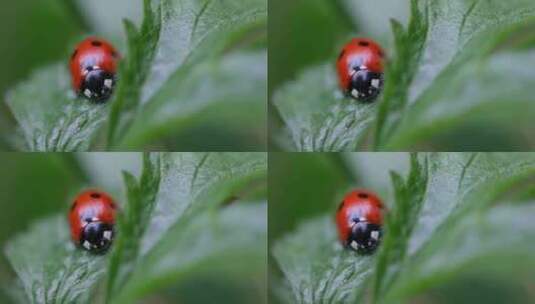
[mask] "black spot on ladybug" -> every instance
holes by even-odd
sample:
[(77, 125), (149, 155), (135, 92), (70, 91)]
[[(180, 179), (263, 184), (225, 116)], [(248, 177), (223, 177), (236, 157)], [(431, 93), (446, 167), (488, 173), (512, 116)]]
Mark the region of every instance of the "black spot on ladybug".
[(365, 199), (369, 197), (368, 194), (364, 193), (358, 193), (358, 197), (361, 198)]
[(97, 199), (101, 197), (102, 196), (98, 193), (92, 193), (89, 195), (93, 198)]
[(78, 50), (76, 50), (72, 53), (71, 58), (71, 60), (73, 60), (77, 54)]
[(73, 211), (75, 208), (77, 204), (77, 201), (74, 201), (72, 205), (70, 210)]
[(118, 56), (118, 54), (114, 51), (111, 52), (112, 57), (117, 58)]
[(350, 84), (346, 92), (350, 96), (360, 101), (365, 102), (371, 101), (375, 100), (380, 93), (382, 89), (383, 83), (383, 78), (382, 73), (374, 72), (367, 69), (354, 69), (355, 73), (352, 75)]
[(344, 201), (342, 201), (339, 205), (337, 210), (339, 210), (337, 211), (341, 210), (344, 205)]
[(91, 42), (92, 45), (96, 47), (98, 47), (102, 46), (102, 43), (99, 41), (94, 40), (94, 41)]
[(360, 41), (357, 43), (361, 46), (365, 47), (369, 46), (369, 42), (365, 41)]
[(344, 56), (345, 52), (345, 49), (344, 51), (343, 49), (339, 55), (338, 60), (339, 60)]
[(376, 53), (381, 57), (384, 57), (384, 53), (380, 50)]
[(112, 202), (111, 201), (110, 205), (112, 209), (116, 209), (116, 204)]
[(381, 234), (382, 234), (380, 225), (364, 222), (355, 222), (355, 226), (354, 224), (348, 239), (346, 243), (350, 248), (361, 254), (370, 254), (374, 252), (378, 246), (381, 240)]

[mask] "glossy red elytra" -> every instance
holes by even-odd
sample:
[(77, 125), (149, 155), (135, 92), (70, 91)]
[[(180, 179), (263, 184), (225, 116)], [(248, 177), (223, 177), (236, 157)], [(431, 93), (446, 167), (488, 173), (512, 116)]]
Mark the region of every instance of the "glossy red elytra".
[(357, 189), (347, 194), (341, 203), (336, 214), (336, 222), (340, 240), (344, 246), (363, 254), (371, 253), (375, 251), (380, 242), (382, 235), (383, 213), (383, 204), (377, 195), (370, 191), (362, 189)]
[(350, 96), (360, 101), (372, 101), (378, 96), (382, 89), (383, 85), (383, 69), (384, 53), (379, 44), (370, 39), (364, 38), (354, 38), (344, 46), (337, 60), (337, 71), (340, 87), (346, 96)]
[(79, 194), (74, 201), (72, 205), (68, 216), (70, 225), (71, 236), (74, 243), (82, 248), (91, 252), (98, 253), (104, 252), (108, 249), (112, 242), (114, 237), (115, 231), (114, 231), (116, 212), (117, 207), (112, 198), (106, 193), (98, 190), (90, 189)]
[(116, 81), (116, 74), (118, 62), (120, 55), (110, 43), (100, 38), (94, 37), (89, 37), (78, 44), (71, 56), (69, 63), (73, 89), (77, 95), (83, 96), (93, 101), (106, 101), (112, 94)]

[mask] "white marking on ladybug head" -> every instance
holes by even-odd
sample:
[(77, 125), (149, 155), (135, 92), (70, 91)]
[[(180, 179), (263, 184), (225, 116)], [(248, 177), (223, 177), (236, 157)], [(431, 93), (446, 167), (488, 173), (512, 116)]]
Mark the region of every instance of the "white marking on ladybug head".
[(92, 92), (88, 89), (85, 89), (84, 91), (84, 95), (89, 98), (93, 97), (92, 96)]
[(85, 242), (84, 240), (83, 247), (89, 250), (91, 249), (91, 244), (86, 240)]
[(104, 230), (103, 236), (105, 239), (110, 240), (111, 240), (112, 236), (112, 231), (110, 230), (106, 230), (105, 232)]
[(380, 80), (378, 79), (372, 79), (371, 81), (371, 85), (376, 88), (379, 88), (380, 82)]
[(356, 89), (352, 89), (351, 94), (353, 97), (358, 98), (360, 94), (358, 90)]
[(113, 84), (113, 80), (111, 79), (105, 79), (104, 82), (104, 86), (110, 89), (111, 89)]
[(358, 244), (354, 239), (350, 244), (351, 247), (356, 250), (359, 249), (359, 245)]
[(376, 239), (374, 240), (378, 240), (379, 236), (379, 231), (375, 230), (371, 232), (371, 238)]

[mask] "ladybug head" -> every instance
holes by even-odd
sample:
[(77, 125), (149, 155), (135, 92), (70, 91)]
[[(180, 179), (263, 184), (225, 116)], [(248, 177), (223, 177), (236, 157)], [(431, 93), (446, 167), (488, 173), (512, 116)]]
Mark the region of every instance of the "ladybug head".
[(90, 99), (96, 101), (102, 101), (106, 100), (111, 96), (115, 82), (115, 78), (113, 74), (102, 69), (97, 66), (88, 66), (84, 71), (84, 76), (82, 84), (80, 90), (81, 94)]
[(114, 232), (113, 225), (97, 221), (87, 223), (83, 228), (80, 240), (80, 245), (85, 249), (91, 252), (97, 253), (101, 253), (106, 251), (112, 243), (113, 237)]
[(353, 69), (351, 73), (351, 78), (349, 92), (354, 98), (364, 101), (370, 101), (377, 97), (381, 91), (383, 83), (383, 78), (382, 73), (374, 72), (369, 70), (365, 67), (359, 67)]
[(347, 243), (348, 246), (359, 253), (364, 254), (368, 254), (374, 252), (378, 245), (379, 245), (382, 234), (381, 227), (380, 225), (370, 223), (366, 221), (355, 221), (351, 228), (351, 232), (348, 238)]

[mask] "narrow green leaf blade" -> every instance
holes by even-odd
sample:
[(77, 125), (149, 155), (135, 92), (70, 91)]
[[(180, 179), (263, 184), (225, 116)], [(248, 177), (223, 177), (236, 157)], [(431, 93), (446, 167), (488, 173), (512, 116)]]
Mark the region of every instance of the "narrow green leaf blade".
[(107, 134), (108, 146), (112, 146), (118, 141), (130, 124), (140, 105), (140, 99), (142, 87), (146, 79), (156, 52), (156, 47), (160, 37), (161, 21), (161, 6), (153, 9), (150, 0), (144, 0), (144, 18), (140, 29), (138, 30), (134, 24), (126, 19), (125, 23), (125, 28), (128, 40), (128, 53), (125, 59), (120, 63), (119, 72), (121, 79), (117, 88), (116, 96), (112, 101), (112, 107), (109, 116), (108, 132)]
[(391, 175), (395, 193), (395, 204), (390, 211), (386, 214), (385, 231), (385, 236), (377, 259), (376, 270), (374, 281), (374, 299), (378, 299), (389, 287), (396, 279), (401, 265), (405, 257), (409, 243), (410, 237), (417, 224), (418, 216), (423, 205), (427, 186), (428, 176), (428, 164), (426, 159), (421, 165), (416, 154), (411, 154), (411, 168), (408, 176), (406, 180), (396, 173)]
[(143, 161), (144, 165), (140, 181), (138, 182), (135, 177), (124, 171), (124, 178), (127, 190), (127, 203), (122, 214), (120, 212), (117, 223), (117, 230), (120, 232), (114, 245), (114, 250), (110, 259), (108, 275), (107, 297), (108, 299), (120, 289), (134, 268), (136, 260), (138, 259), (141, 243), (140, 239), (144, 232), (153, 210), (160, 181), (160, 173), (161, 169), (160, 160), (160, 155), (156, 154), (150, 155), (146, 154)]

